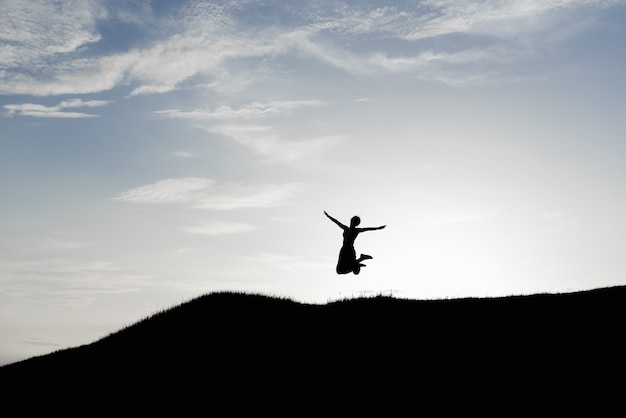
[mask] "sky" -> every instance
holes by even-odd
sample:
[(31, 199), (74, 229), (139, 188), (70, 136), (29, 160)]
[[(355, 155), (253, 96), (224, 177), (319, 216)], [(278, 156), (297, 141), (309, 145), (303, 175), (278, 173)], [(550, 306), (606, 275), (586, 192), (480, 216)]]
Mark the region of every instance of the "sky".
[[(0, 0), (0, 364), (92, 341), (158, 311), (211, 291), (232, 290), (282, 296), (309, 303), (380, 294), (419, 299), (496, 296), (571, 291), (626, 284), (626, 42), (626, 1), (600, 0), (247, 1)], [(388, 226), (357, 237), (356, 251), (374, 256), (358, 276), (334, 273), (343, 232), (323, 215), (324, 210), (344, 223), (359, 214), (363, 226)]]

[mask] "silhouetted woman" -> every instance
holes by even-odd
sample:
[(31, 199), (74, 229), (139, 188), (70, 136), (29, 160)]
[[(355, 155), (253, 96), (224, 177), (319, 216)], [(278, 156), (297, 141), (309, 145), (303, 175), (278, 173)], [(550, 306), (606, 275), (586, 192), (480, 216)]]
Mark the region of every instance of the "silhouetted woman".
[(361, 267), (365, 267), (366, 266), (360, 262), (373, 258), (369, 255), (363, 254), (357, 259), (354, 247), (354, 242), (359, 233), (367, 231), (378, 230), (385, 228), (386, 226), (363, 228), (356, 228), (360, 223), (360, 219), (357, 215), (351, 218), (350, 227), (347, 227), (324, 211), (324, 213), (327, 217), (341, 228), (343, 229), (343, 244), (339, 254), (338, 264), (337, 265), (336, 270), (338, 274), (344, 274), (353, 273), (359, 275)]

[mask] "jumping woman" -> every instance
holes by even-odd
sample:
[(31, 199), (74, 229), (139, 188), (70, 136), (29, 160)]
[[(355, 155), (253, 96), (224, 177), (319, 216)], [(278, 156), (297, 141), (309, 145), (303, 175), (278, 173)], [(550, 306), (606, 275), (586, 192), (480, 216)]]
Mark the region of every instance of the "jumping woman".
[(327, 217), (341, 228), (343, 229), (343, 244), (339, 254), (338, 263), (336, 269), (337, 274), (344, 274), (353, 273), (357, 275), (360, 273), (361, 267), (367, 266), (361, 262), (373, 258), (369, 255), (363, 254), (357, 259), (354, 247), (354, 242), (360, 232), (370, 231), (384, 229), (386, 225), (378, 227), (358, 228), (361, 219), (357, 216), (352, 217), (350, 224), (350, 227), (347, 227), (324, 211), (324, 213)]

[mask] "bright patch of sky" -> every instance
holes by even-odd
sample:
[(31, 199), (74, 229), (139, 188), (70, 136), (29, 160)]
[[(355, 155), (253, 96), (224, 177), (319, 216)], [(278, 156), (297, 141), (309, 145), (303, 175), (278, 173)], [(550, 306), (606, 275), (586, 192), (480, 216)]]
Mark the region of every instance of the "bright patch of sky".
[[(624, 141), (626, 2), (617, 0), (415, 1), (34, 1), (4, 0), (0, 6), (0, 362), (6, 362), (93, 340), (160, 309), (212, 290), (256, 291), (319, 304), (336, 298), (381, 292), (409, 299), (570, 291), (626, 283), (626, 146)], [(355, 250), (374, 256), (358, 276), (336, 276), (335, 267), (342, 232), (323, 215), (324, 210), (345, 223), (357, 213), (365, 226), (387, 225), (386, 229), (359, 235)]]

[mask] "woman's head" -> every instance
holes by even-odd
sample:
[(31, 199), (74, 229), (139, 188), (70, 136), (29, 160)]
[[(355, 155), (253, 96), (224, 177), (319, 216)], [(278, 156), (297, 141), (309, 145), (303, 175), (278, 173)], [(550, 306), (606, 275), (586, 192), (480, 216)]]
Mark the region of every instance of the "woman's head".
[(357, 216), (355, 216), (351, 218), (350, 227), (357, 227), (360, 223), (361, 221), (359, 217)]

